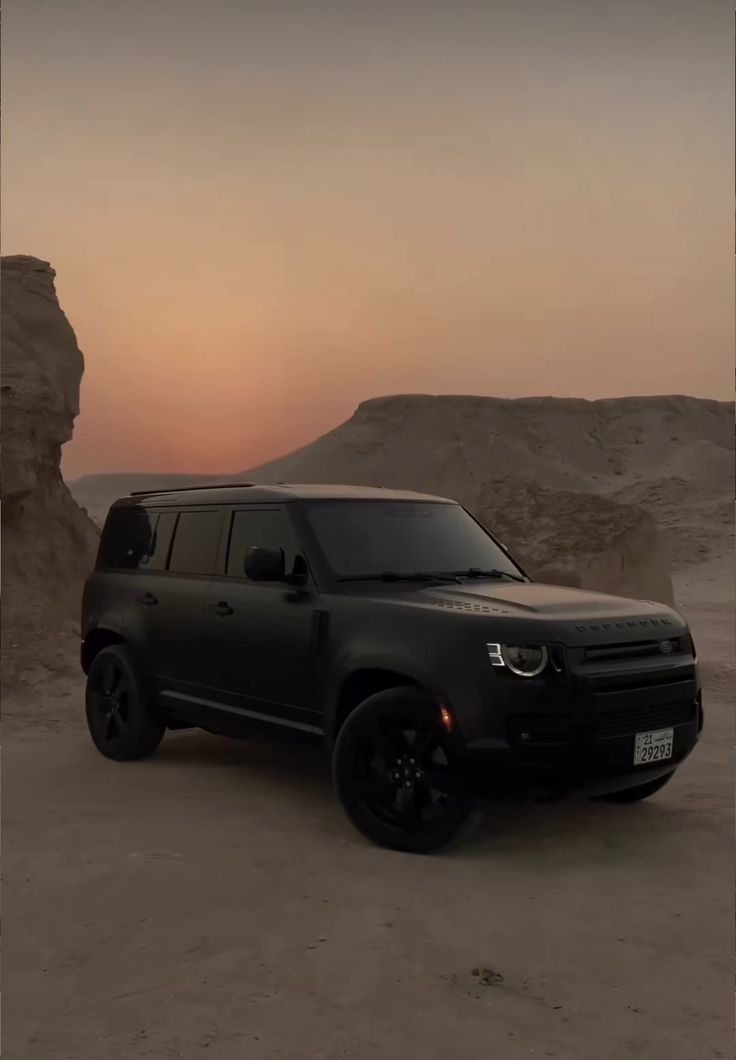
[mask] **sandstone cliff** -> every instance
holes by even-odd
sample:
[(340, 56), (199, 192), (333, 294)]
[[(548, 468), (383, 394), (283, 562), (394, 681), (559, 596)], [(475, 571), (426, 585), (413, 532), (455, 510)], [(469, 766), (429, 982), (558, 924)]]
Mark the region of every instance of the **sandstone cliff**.
[(74, 501), (60, 474), (61, 446), (72, 437), (74, 420), (79, 411), (79, 395), (84, 362), (72, 328), (60, 307), (54, 287), (54, 271), (47, 262), (26, 255), (2, 258), (2, 484), (3, 640), (5, 644), (57, 628), (60, 619), (78, 617), (82, 582), (93, 563), (99, 535), (96, 527)]

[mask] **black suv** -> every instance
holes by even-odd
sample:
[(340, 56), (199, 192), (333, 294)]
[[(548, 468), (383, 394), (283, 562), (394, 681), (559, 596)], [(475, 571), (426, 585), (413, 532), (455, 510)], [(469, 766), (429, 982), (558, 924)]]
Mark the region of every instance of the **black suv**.
[(354, 825), (378, 844), (409, 851), (425, 851), (447, 842), (466, 820), (476, 797), (523, 795), (548, 798), (578, 790), (619, 803), (638, 802), (660, 789), (697, 743), (703, 720), (695, 651), (686, 621), (664, 605), (532, 582), (501, 544), (462, 507), (446, 499), (380, 489), (325, 486), (258, 486), (239, 484), (130, 495), (112, 505), (102, 536), (98, 559), (84, 591), (81, 662), (87, 677), (86, 713), (92, 740), (104, 756), (122, 761), (153, 753), (167, 728), (197, 727), (231, 736), (286, 729), (320, 738), (331, 752), (336, 791)]

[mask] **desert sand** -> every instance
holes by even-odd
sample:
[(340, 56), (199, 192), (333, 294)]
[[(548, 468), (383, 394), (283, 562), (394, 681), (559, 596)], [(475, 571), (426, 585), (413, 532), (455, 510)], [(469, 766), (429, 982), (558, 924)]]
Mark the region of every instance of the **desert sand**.
[(5, 698), (5, 929), (4, 1044), (7, 1055), (33, 1060), (212, 1056), (229, 1060), (393, 1060), (397, 1057), (469, 1060), (557, 1057), (561, 1060), (705, 1060), (732, 1056), (732, 720), (733, 652), (732, 566), (723, 560), (690, 569), (675, 585), (702, 651), (707, 724), (702, 742), (671, 785), (648, 804), (629, 808), (579, 802), (491, 809), (477, 834), (447, 855), (418, 859), (371, 847), (352, 831), (334, 798), (327, 768), (318, 756), (275, 745), (230, 742), (201, 734), (170, 734), (152, 760), (119, 767), (100, 758), (88, 740), (81, 717), (83, 684), (68, 653), (50, 659), (55, 672), (30, 668), (23, 690)]
[(98, 531), (70, 497), (59, 472), (59, 456), (77, 412), (82, 357), (53, 292), (53, 274), (47, 264), (26, 257), (2, 263), (9, 337), (3, 369), (4, 561), (3, 667), (5, 727), (4, 903), (5, 921), (4, 1045), (7, 1055), (36, 1060), (211, 1056), (229, 1060), (394, 1060), (397, 1056), (467, 1060), (555, 1056), (569, 1060), (707, 1060), (732, 1053), (732, 807), (733, 563), (732, 406), (682, 397), (621, 399), (616, 402), (404, 397), (365, 403), (347, 425), (252, 478), (337, 478), (417, 487), (454, 495), (510, 532), (533, 566), (553, 565), (561, 577), (671, 595), (691, 622), (702, 661), (706, 725), (701, 743), (670, 786), (648, 804), (624, 808), (576, 800), (549, 806), (489, 807), (474, 836), (442, 856), (415, 858), (371, 847), (352, 830), (336, 802), (321, 754), (286, 746), (224, 740), (198, 733), (169, 734), (154, 759), (116, 766), (97, 755), (84, 731), (76, 613), (81, 577), (93, 558)]

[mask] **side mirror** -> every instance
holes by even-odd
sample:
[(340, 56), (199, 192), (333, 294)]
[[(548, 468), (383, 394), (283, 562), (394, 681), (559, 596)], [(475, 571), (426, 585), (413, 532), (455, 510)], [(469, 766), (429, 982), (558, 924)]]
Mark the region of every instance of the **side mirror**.
[(285, 581), (285, 559), (283, 549), (271, 549), (255, 546), (247, 549), (245, 556), (244, 567), (246, 576), (253, 581)]

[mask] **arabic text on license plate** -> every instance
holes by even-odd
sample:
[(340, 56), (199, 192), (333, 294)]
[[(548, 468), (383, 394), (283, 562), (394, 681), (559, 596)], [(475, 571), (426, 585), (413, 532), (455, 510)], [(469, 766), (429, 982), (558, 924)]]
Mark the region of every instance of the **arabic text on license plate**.
[(672, 758), (673, 748), (673, 728), (641, 733), (636, 734), (633, 765), (654, 763)]

